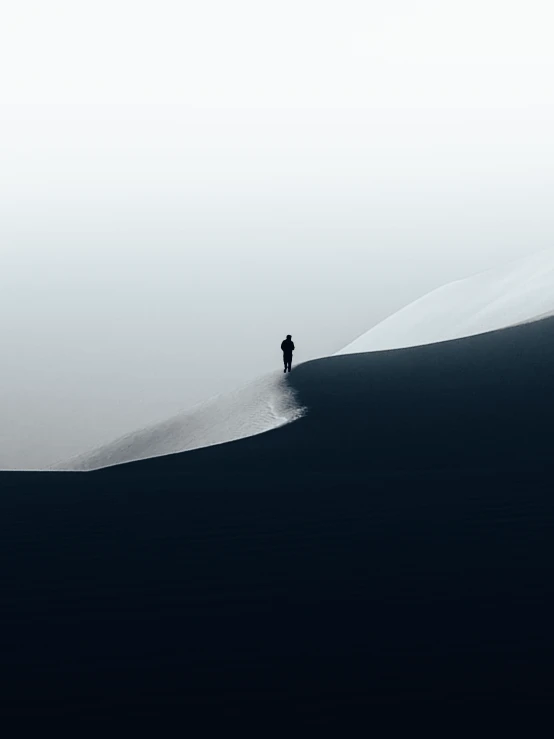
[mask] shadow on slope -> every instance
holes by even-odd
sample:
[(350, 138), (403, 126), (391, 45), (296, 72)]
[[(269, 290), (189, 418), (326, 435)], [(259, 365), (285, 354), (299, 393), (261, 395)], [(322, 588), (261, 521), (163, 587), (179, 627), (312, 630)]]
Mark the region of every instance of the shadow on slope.
[(289, 378), (309, 412), (302, 420), (265, 434), (224, 445), (86, 474), (1, 474), (0, 552), (10, 564), (1, 570), (3, 605), (0, 644), (2, 656), (0, 707), (2, 715), (71, 715), (124, 720), (127, 727), (149, 718), (190, 726), (192, 721), (296, 722), (293, 726), (368, 720), (367, 709), (387, 705), (552, 703), (553, 699), (554, 511), (550, 433), (553, 412), (554, 322), (545, 321), (451, 343), (380, 354), (336, 357), (300, 365)]
[(317, 360), (298, 366), (288, 379), (307, 415), (295, 422), (265, 434), (215, 448), (122, 466), (113, 470), (113, 474), (169, 476), (194, 489), (239, 491), (251, 486), (278, 492), (285, 486), (291, 491), (351, 484), (358, 488), (367, 486), (373, 474), (423, 470), (490, 468), (519, 465), (550, 466), (551, 450), (550, 431), (554, 408), (552, 373), (554, 366), (553, 318), (457, 341), (386, 352), (346, 355)]

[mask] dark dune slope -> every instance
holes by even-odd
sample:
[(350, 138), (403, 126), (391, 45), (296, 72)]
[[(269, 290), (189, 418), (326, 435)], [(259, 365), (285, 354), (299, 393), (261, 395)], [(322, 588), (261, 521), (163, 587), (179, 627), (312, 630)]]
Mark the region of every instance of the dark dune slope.
[(554, 321), (549, 320), (446, 344), (386, 353), (329, 358), (300, 366), (289, 377), (309, 415), (294, 424), (254, 438), (186, 454), (146, 461), (89, 474), (4, 474), (0, 476), (1, 629), (0, 711), (4, 715), (74, 715), (139, 722), (149, 717), (189, 725), (196, 720), (271, 720), (272, 725), (287, 716), (301, 723), (362, 719), (368, 706), (554, 702), (554, 499), (552, 489), (551, 431), (554, 408)]

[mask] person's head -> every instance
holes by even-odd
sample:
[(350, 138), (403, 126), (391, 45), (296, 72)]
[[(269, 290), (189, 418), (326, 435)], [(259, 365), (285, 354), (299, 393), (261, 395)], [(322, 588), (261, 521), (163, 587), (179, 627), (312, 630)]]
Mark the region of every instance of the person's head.
[(292, 337), (289, 333), (286, 338), (290, 340)]

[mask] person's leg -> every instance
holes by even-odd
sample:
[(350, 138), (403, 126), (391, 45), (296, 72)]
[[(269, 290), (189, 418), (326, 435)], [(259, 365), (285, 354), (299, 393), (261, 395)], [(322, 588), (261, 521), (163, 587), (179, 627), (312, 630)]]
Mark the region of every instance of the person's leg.
[(287, 371), (287, 357), (285, 356), (283, 356), (284, 368), (284, 373), (288, 372)]

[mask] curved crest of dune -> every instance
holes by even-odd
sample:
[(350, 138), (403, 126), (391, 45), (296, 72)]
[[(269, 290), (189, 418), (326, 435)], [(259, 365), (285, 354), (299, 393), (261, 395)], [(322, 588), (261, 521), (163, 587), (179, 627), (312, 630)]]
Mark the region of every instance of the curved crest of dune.
[(478, 334), (546, 317), (554, 312), (554, 250), (546, 250), (527, 258), (516, 261), (443, 286), (415, 301), (383, 321), (338, 352), (339, 355), (393, 349), (434, 343)]
[(184, 412), (156, 425), (130, 433), (90, 453), (81, 455), (66, 463), (58, 465), (56, 469), (87, 471), (152, 457), (167, 455), (236, 440), (274, 429), (301, 416), (303, 411), (282, 374), (278, 372), (267, 375), (233, 392), (213, 397)]

